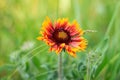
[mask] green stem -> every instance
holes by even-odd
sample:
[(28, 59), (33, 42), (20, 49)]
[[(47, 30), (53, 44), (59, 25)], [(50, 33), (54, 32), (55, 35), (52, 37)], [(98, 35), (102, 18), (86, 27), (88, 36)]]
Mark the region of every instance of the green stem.
[(89, 59), (90, 55), (90, 51), (87, 55), (87, 80), (90, 80), (90, 61)]
[(62, 75), (63, 77), (62, 72), (63, 74), (62, 63), (62, 54), (61, 52), (58, 56), (58, 80), (62, 80)]

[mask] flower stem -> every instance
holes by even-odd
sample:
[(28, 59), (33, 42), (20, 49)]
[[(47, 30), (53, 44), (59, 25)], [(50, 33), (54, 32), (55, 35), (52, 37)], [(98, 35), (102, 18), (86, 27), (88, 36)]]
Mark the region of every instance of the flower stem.
[(62, 54), (61, 52), (58, 56), (58, 80), (62, 80), (62, 75), (63, 71), (62, 66)]

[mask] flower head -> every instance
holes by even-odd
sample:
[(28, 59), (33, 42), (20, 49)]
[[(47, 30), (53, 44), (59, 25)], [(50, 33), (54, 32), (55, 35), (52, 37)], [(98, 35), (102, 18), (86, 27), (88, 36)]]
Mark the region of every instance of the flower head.
[(50, 47), (50, 51), (55, 51), (58, 55), (63, 49), (67, 51), (70, 55), (75, 57), (76, 56), (76, 52), (80, 51), (84, 51), (86, 47), (87, 43), (87, 40), (82, 37), (84, 32), (79, 26), (79, 24), (75, 21), (74, 20), (71, 24), (67, 21), (69, 20), (65, 18), (61, 19), (58, 19), (56, 22), (52, 23), (50, 19), (51, 18), (46, 17), (46, 18), (42, 25), (42, 31), (41, 29), (40, 34), (43, 35), (37, 38), (38, 40), (42, 40), (46, 42), (51, 48)]

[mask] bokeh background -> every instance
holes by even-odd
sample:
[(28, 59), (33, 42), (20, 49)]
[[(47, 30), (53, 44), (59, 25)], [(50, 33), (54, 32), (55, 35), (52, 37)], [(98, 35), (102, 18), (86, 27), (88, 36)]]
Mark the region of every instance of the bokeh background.
[(90, 32), (85, 34), (84, 36), (88, 41), (88, 46), (86, 50), (87, 51), (77, 53), (77, 58), (74, 58), (70, 56), (66, 53), (64, 53), (63, 60), (64, 80), (120, 80), (120, 24), (120, 0), (0, 0), (0, 80), (57, 80), (58, 76), (57, 75), (58, 56), (53, 52), (49, 52), (48, 50), (49, 46), (47, 46), (44, 42), (36, 40), (36, 39), (39, 35), (40, 28), (46, 16), (50, 17), (52, 21), (57, 20), (57, 18), (68, 18), (71, 23), (73, 20), (77, 20), (83, 30), (94, 30), (97, 32)]

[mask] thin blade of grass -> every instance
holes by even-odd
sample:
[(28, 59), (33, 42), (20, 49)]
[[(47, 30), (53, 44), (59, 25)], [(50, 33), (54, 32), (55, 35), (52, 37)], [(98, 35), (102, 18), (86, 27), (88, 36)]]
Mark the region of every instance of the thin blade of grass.
[(114, 13), (113, 13), (112, 17), (108, 26), (108, 28), (105, 35), (108, 36), (109, 36), (110, 31), (112, 28), (112, 26), (116, 18), (116, 16), (119, 10), (120, 6), (120, 1), (119, 1), (116, 6), (115, 9)]
[[(40, 50), (39, 52), (38, 52), (25, 61), (24, 62), (24, 63), (16, 68), (12, 74), (11, 72), (11, 76), (10, 74), (7, 79), (10, 80), (13, 75), (17, 72), (21, 65), (22, 67), (26, 62), (30, 60), (35, 56), (41, 52)], [(46, 48), (46, 46), (43, 50), (42, 48), (42, 53)]]

